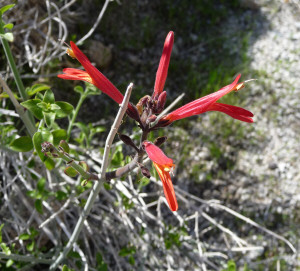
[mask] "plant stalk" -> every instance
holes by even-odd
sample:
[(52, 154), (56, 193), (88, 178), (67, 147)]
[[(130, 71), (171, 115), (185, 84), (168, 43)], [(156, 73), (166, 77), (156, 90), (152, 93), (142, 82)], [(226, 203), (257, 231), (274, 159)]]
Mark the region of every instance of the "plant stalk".
[(103, 182), (105, 179), (106, 170), (108, 166), (110, 149), (114, 138), (120, 125), (124, 115), (126, 112), (129, 100), (133, 86), (132, 82), (128, 87), (122, 103), (115, 120), (108, 136), (106, 142), (101, 171), (99, 175), (99, 181), (95, 183), (90, 194), (85, 206), (80, 216), (73, 232), (67, 244), (64, 249), (50, 267), (50, 271), (56, 270), (58, 266), (65, 258), (77, 240), (80, 233), (83, 227), (85, 220), (89, 214), (98, 195), (102, 186)]
[(36, 131), (36, 128), (31, 120), (29, 115), (28, 112), (26, 112), (24, 107), (22, 107), (14, 96), (12, 92), (2, 77), (1, 75), (0, 78), (0, 86), (1, 84), (4, 90), (9, 96), (15, 108), (17, 113), (18, 113), (26, 128), (31, 137), (33, 136)]
[(76, 106), (75, 110), (69, 123), (69, 125), (67, 131), (67, 141), (69, 141), (69, 140), (73, 126), (78, 114), (82, 104), (86, 98), (87, 97), (86, 93), (82, 93), (84, 94), (80, 94), (80, 98)]

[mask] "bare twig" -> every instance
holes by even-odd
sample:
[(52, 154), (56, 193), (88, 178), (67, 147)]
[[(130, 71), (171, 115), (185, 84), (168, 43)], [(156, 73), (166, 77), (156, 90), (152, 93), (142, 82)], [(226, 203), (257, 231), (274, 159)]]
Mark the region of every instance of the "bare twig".
[(105, 177), (105, 173), (108, 166), (108, 161), (110, 148), (112, 144), (114, 138), (120, 125), (127, 108), (129, 100), (133, 86), (132, 82), (128, 87), (119, 111), (113, 124), (107, 139), (106, 142), (103, 160), (103, 162), (99, 176), (100, 181), (96, 182), (92, 190), (84, 208), (80, 216), (70, 239), (68, 243), (65, 247), (63, 251), (57, 258), (50, 267), (50, 270), (55, 270), (61, 262), (66, 256), (75, 243), (84, 224), (85, 219), (89, 214), (91, 209), (102, 186), (103, 181)]
[(9, 96), (17, 112), (22, 120), (30, 135), (31, 136), (33, 136), (36, 130), (28, 114), (24, 109), (19, 103), (10, 89), (0, 74), (0, 83), (5, 91)]

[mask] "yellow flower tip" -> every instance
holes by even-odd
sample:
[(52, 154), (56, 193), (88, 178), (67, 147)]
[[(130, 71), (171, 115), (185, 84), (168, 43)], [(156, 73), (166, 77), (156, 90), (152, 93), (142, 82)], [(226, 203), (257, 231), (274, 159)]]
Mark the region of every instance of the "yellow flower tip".
[(258, 79), (250, 79), (245, 81), (241, 83), (240, 83), (235, 86), (234, 91), (238, 91), (243, 88), (245, 87), (245, 83), (252, 82), (250, 81), (255, 81)]
[(172, 165), (164, 165), (163, 168), (164, 166), (164, 171), (169, 172), (172, 174), (173, 174), (173, 169), (175, 168), (175, 164), (170, 164)]
[(76, 59), (76, 57), (72, 49), (71, 48), (67, 48), (66, 51), (66, 52), (71, 58)]
[(243, 88), (245, 87), (244, 82), (237, 84), (234, 89), (234, 91), (238, 91)]

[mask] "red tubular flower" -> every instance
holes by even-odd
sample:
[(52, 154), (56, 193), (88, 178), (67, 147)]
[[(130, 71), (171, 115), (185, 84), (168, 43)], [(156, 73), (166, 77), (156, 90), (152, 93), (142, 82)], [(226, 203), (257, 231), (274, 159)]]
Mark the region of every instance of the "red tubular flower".
[(147, 153), (149, 158), (152, 160), (153, 164), (159, 175), (163, 185), (164, 193), (170, 208), (173, 211), (177, 211), (178, 207), (178, 205), (175, 194), (173, 186), (171, 179), (170, 174), (171, 169), (174, 167), (173, 160), (167, 157), (160, 148), (153, 144), (147, 141), (143, 141), (143, 145)]
[(179, 108), (165, 116), (160, 120), (161, 126), (166, 126), (174, 121), (195, 115), (198, 115), (208, 111), (219, 111), (224, 113), (236, 119), (246, 122), (253, 123), (253, 114), (249, 111), (245, 109), (238, 107), (221, 103), (217, 103), (217, 99), (218, 100), (225, 95), (234, 90), (237, 91), (244, 87), (244, 83), (237, 84), (239, 79), (241, 75), (238, 75), (234, 81), (229, 85), (222, 88), (218, 91), (198, 99), (191, 102)]
[(163, 90), (164, 86), (167, 76), (170, 59), (171, 54), (174, 41), (174, 32), (170, 31), (166, 37), (163, 50), (158, 69), (156, 75), (153, 97), (158, 97), (158, 96)]
[(75, 44), (72, 40), (70, 43), (72, 49), (67, 49), (67, 53), (73, 58), (75, 58), (79, 61), (86, 71), (71, 68), (67, 68), (63, 70), (64, 74), (59, 74), (58, 77), (63, 79), (72, 80), (79, 80), (88, 82), (94, 85), (99, 89), (110, 97), (119, 104), (122, 104), (123, 96), (119, 90), (100, 72), (97, 68), (93, 66), (86, 56), (86, 55), (81, 52), (79, 48)]

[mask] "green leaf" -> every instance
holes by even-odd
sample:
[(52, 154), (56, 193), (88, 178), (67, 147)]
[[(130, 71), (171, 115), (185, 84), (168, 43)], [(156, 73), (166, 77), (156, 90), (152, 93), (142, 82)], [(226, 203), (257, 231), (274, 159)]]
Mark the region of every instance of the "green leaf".
[(67, 257), (71, 257), (76, 259), (80, 259), (81, 257), (79, 253), (75, 251), (72, 251), (72, 250), (68, 253)]
[(22, 106), (26, 108), (33, 113), (36, 118), (40, 120), (43, 119), (43, 112), (41, 108), (36, 105), (42, 102), (41, 101), (40, 99), (32, 99), (21, 103)]
[(31, 96), (39, 92), (50, 89), (50, 86), (43, 84), (37, 84), (33, 85), (31, 88), (27, 88), (26, 90), (28, 95)]
[(4, 227), (4, 223), (0, 225), (0, 244), (2, 241), (2, 228)]
[(0, 38), (1, 36), (4, 40), (5, 39), (10, 42), (13, 42), (14, 38), (13, 34), (10, 32), (8, 32), (4, 34), (0, 34)]
[(83, 179), (85, 180), (81, 181), (81, 186), (85, 187), (88, 183), (88, 180), (87, 179)]
[(9, 146), (10, 146), (11, 149), (18, 152), (27, 152), (32, 150), (33, 149), (33, 145), (31, 137), (27, 136), (22, 136), (12, 141)]
[(60, 148), (61, 146), (65, 152), (68, 153), (70, 152), (70, 149), (68, 144), (65, 140), (61, 140), (59, 144)]
[(135, 260), (133, 256), (131, 254), (128, 259), (128, 260), (131, 265), (134, 265), (135, 264)]
[(222, 270), (223, 271), (236, 271), (236, 265), (234, 261), (233, 260), (229, 260), (227, 263), (227, 268)]
[(9, 256), (11, 253), (10, 248), (5, 245), (7, 244), (3, 243), (0, 243), (0, 246), (2, 250), (5, 254)]
[(30, 235), (28, 233), (24, 233), (20, 235), (19, 236), (19, 240), (26, 240), (30, 239)]
[(56, 114), (52, 112), (46, 113), (45, 111), (44, 114), (44, 119), (46, 124), (49, 128), (52, 127), (53, 123), (54, 123)]
[(89, 95), (99, 95), (103, 93), (100, 91), (99, 90), (97, 87), (90, 83), (86, 82), (85, 81), (86, 89), (86, 94)]
[(43, 214), (43, 207), (42, 200), (41, 199), (37, 199), (34, 204), (37, 211), (41, 214)]
[(51, 104), (50, 109), (51, 110), (57, 110), (62, 109), (56, 104)]
[(84, 89), (80, 86), (75, 86), (74, 89), (74, 91), (81, 94), (84, 93)]
[(10, 23), (6, 24), (2, 27), (10, 30), (14, 27), (14, 24)]
[(44, 178), (42, 178), (38, 181), (37, 185), (37, 189), (41, 194), (44, 190), (45, 184), (46, 183), (46, 179)]
[(33, 137), (33, 144), (40, 158), (43, 162), (46, 161), (47, 158), (41, 150), (42, 150), (41, 144), (46, 141), (52, 143), (53, 143), (53, 136), (50, 132), (46, 131), (42, 131), (44, 132), (36, 132)]
[(52, 90), (49, 89), (45, 92), (43, 102), (52, 104), (53, 103), (55, 102), (54, 94), (53, 94)]
[(58, 200), (66, 200), (68, 197), (67, 193), (64, 192), (60, 190), (56, 192), (55, 196), (57, 199)]
[(14, 261), (11, 259), (9, 259), (6, 263), (6, 268), (8, 268), (14, 264)]
[(75, 177), (79, 174), (78, 173), (73, 167), (69, 166), (65, 168), (64, 173), (69, 176), (71, 177)]
[(93, 133), (101, 133), (106, 131), (106, 128), (102, 126), (99, 126), (91, 129)]
[(84, 161), (80, 161), (79, 164), (85, 171), (89, 171), (89, 168), (86, 162)]
[(139, 188), (140, 188), (149, 184), (150, 182), (150, 180), (148, 178), (144, 177), (139, 181), (139, 184), (138, 182)]
[(59, 101), (54, 103), (56, 104), (56, 105), (60, 107), (60, 109), (59, 110), (55, 110), (57, 118), (63, 118), (72, 113), (74, 108), (73, 107), (72, 105), (66, 102), (63, 102)]
[[(53, 136), (53, 143), (55, 146), (59, 145), (61, 140), (63, 140), (67, 139), (67, 134), (66, 130), (62, 129), (58, 129), (56, 130), (55, 130), (51, 132)], [(64, 150), (66, 151), (65, 148)]]
[(62, 271), (73, 271), (73, 269), (68, 268), (65, 264), (62, 269)]
[(35, 99), (40, 99), (42, 101), (44, 97), (44, 95), (40, 92), (38, 92), (37, 94), (36, 92)]
[(39, 231), (32, 227), (30, 228), (31, 238), (34, 238), (39, 235)]
[(89, 130), (87, 126), (88, 125), (86, 125), (82, 122), (77, 122), (73, 124), (78, 127), (86, 136), (87, 138), (89, 131)]
[(125, 247), (121, 248), (120, 253), (119, 251), (119, 256), (123, 257), (137, 253), (136, 252), (136, 248), (133, 246), (128, 246), (130, 247)]
[(8, 10), (15, 6), (15, 4), (9, 4), (11, 5), (2, 6), (4, 7), (0, 8), (0, 13), (3, 14)]
[(104, 182), (103, 185), (106, 190), (111, 190), (112, 188), (112, 186), (108, 183)]
[(41, 102), (36, 105), (43, 111), (48, 111), (50, 107), (48, 107), (48, 104), (44, 102)]
[(34, 250), (35, 242), (36, 241), (34, 241), (30, 242), (30, 243), (26, 245), (26, 249), (31, 252)]
[(98, 268), (98, 271), (107, 271), (108, 269), (108, 267), (106, 263), (101, 264)]
[(53, 159), (49, 158), (47, 158), (44, 162), (45, 165), (48, 170), (52, 170), (55, 166), (55, 163)]

